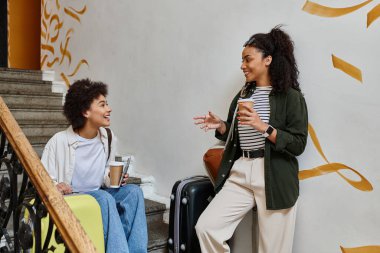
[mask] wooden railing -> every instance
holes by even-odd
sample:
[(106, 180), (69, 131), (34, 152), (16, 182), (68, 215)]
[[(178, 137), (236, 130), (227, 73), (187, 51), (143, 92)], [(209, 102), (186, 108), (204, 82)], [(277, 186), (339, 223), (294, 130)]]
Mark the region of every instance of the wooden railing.
[[(62, 195), (56, 188), (47, 172), (43, 166), (37, 154), (34, 150), (1, 97), (0, 99), (0, 169), (6, 167), (8, 174), (1, 176), (0, 189), (0, 238), (3, 237), (7, 240), (7, 248), (0, 249), (3, 252), (11, 251), (18, 252), (33, 247), (33, 235), (35, 239), (34, 248), (36, 252), (51, 252), (55, 249), (47, 249), (48, 244), (47, 241), (50, 241), (51, 233), (45, 238), (41, 238), (41, 219), (49, 213), (50, 219), (54, 222), (67, 249), (71, 252), (86, 252), (84, 253), (96, 252), (96, 249), (64, 199)], [(24, 217), (22, 210), (27, 209), (32, 219), (33, 226), (28, 226), (28, 224), (21, 224)], [(9, 234), (11, 219), (13, 219), (13, 229), (14, 233), (13, 240)], [(21, 187), (17, 181), (22, 178)], [(43, 239), (46, 242), (41, 246)], [(29, 201), (34, 198), (34, 202)], [(30, 231), (33, 227), (33, 233)]]

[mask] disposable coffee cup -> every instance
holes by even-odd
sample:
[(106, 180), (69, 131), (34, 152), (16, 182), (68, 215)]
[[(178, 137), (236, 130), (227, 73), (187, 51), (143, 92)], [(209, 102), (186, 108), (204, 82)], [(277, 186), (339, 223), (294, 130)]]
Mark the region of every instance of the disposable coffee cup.
[(254, 102), (254, 100), (252, 99), (239, 99), (238, 102), (239, 110), (240, 112), (243, 111), (247, 110), (246, 107), (253, 108)]
[(120, 186), (121, 179), (124, 165), (124, 163), (122, 162), (111, 161), (109, 164), (110, 168), (110, 188), (119, 188)]

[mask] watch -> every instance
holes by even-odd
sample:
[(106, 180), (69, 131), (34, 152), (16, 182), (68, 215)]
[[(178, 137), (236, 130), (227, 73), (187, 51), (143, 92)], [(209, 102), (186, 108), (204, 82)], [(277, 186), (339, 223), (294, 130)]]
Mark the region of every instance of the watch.
[(262, 136), (266, 138), (270, 136), (274, 130), (274, 128), (270, 125), (269, 125), (265, 132), (261, 135), (264, 135)]

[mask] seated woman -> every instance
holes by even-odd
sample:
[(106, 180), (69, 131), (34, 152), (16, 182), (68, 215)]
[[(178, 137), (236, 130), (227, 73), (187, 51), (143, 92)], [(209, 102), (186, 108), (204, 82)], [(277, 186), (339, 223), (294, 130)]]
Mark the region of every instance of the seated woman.
[(64, 105), (64, 114), (72, 126), (67, 129), (54, 135), (47, 144), (42, 155), (42, 162), (55, 183), (58, 190), (63, 194), (69, 194), (73, 192), (79, 192), (89, 194), (97, 200), (101, 208), (106, 252), (111, 253), (147, 253), (147, 228), (143, 195), (141, 190), (138, 186), (131, 184), (126, 184), (127, 174), (122, 181), (122, 188), (106, 188), (110, 186), (109, 171), (109, 161), (114, 159), (116, 151), (115, 137), (111, 138), (110, 151), (109, 147), (107, 131), (104, 127), (109, 127), (111, 109), (106, 101), (107, 91), (107, 86), (100, 82), (93, 82), (88, 79), (83, 79), (73, 83), (67, 93)]

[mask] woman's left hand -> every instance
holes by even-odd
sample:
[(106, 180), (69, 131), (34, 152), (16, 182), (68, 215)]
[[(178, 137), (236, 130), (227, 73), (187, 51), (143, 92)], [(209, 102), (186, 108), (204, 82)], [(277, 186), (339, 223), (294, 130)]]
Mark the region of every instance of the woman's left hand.
[(129, 177), (129, 175), (127, 172), (122, 179), (121, 183), (121, 187), (122, 186), (126, 185), (127, 182), (126, 182)]
[(237, 118), (239, 122), (240, 125), (245, 125), (250, 126), (254, 128), (258, 131), (262, 133), (267, 129), (268, 125), (264, 122), (262, 121), (260, 117), (257, 113), (252, 107), (246, 106), (244, 105), (243, 107), (247, 110), (240, 111), (238, 112), (238, 116)]

